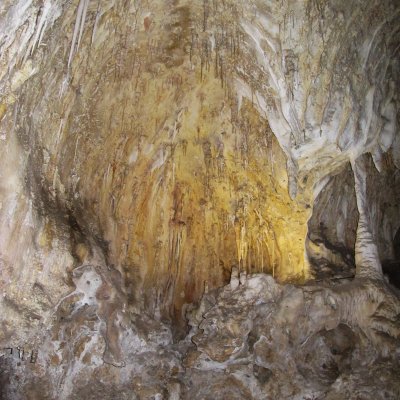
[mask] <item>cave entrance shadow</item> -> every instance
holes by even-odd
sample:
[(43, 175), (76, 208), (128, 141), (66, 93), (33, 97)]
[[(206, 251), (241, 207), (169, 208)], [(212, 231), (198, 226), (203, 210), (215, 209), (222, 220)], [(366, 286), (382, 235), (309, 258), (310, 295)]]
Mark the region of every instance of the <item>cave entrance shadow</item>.
[(397, 288), (400, 289), (400, 227), (396, 233), (394, 237), (393, 243), (394, 255), (394, 260), (383, 260), (382, 265), (383, 272), (388, 278), (390, 283)]

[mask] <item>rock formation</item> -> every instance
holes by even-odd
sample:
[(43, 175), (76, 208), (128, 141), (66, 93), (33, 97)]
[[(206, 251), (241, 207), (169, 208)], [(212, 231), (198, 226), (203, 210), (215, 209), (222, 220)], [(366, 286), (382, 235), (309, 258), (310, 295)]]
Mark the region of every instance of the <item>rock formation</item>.
[(392, 399), (400, 398), (399, 350), (400, 346), (400, 138), (399, 131), (400, 47), (400, 3), (396, 0), (345, 1), (341, 0), (240, 0), (156, 1), (134, 0), (3, 0), (0, 7), (0, 391), (4, 399)]

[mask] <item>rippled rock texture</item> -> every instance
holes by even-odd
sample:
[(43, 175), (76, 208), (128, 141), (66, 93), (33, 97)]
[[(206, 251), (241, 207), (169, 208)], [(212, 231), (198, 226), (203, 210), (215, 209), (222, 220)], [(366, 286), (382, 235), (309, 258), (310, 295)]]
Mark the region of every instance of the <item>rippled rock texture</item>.
[[(345, 1), (341, 0), (164, 1), (124, 0), (2, 0), (0, 8), (0, 338), (4, 394), (10, 398), (172, 398), (345, 398), (379, 398), (399, 396), (395, 385), (398, 351), (398, 294), (392, 284), (399, 286), (400, 246), (399, 25), (400, 3), (396, 0)], [(314, 281), (321, 286), (279, 286), (285, 282), (299, 285)], [(246, 281), (246, 274), (256, 273), (266, 274)]]

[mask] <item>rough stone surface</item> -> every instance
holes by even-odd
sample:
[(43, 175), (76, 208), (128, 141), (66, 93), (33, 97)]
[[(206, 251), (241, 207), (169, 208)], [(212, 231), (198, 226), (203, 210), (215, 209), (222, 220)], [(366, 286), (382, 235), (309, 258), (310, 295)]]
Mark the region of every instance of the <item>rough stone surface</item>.
[[(122, 310), (104, 322), (103, 307), (114, 308), (108, 302), (104, 303), (105, 292), (100, 285), (105, 286), (101, 271), (93, 266), (87, 266), (75, 274), (76, 291), (62, 300), (42, 337), (43, 342), (37, 349), (37, 358), (32, 364), (27, 347), (23, 358), (16, 348), (11, 355), (7, 349), (1, 356), (2, 390), (4, 398), (14, 399), (217, 399), (396, 399), (400, 394), (400, 322), (400, 299), (398, 291), (384, 282), (358, 278), (351, 282), (331, 287), (280, 285), (269, 275), (261, 274), (251, 275), (242, 283), (234, 288), (230, 285), (211, 291), (204, 295), (197, 307), (192, 306), (187, 312), (188, 322), (191, 329), (185, 340), (173, 344), (171, 330), (165, 325), (145, 315), (128, 314)], [(93, 287), (97, 287), (96, 295), (91, 299)]]
[(0, 5), (0, 380), (5, 399), (155, 398), (232, 399), (238, 398), (359, 399), (399, 398), (399, 298), (394, 285), (400, 286), (400, 175), (399, 94), (400, 8), (399, 0), (276, 0), (167, 0), (1, 0)]

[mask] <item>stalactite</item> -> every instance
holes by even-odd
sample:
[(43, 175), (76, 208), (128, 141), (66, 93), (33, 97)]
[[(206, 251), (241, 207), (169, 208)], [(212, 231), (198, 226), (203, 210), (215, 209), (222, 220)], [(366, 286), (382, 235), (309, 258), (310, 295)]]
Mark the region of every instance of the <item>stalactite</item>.
[(81, 0), (78, 6), (73, 35), (72, 39), (70, 52), (67, 66), (70, 67), (74, 54), (79, 50), (80, 42), (83, 34), (87, 11), (90, 0)]

